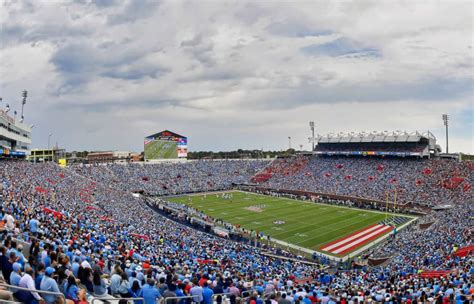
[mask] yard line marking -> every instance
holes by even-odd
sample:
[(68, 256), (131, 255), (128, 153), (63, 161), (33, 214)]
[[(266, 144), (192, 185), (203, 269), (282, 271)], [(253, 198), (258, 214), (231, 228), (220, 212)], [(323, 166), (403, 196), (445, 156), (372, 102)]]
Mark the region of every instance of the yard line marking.
[(307, 234), (301, 233), (296, 233), (295, 236), (300, 237), (307, 237)]
[(322, 247), (321, 250), (328, 251), (329, 251), (334, 248), (338, 247), (344, 244), (360, 237), (374, 230), (378, 229), (384, 226), (377, 224), (367, 228), (343, 239), (340, 239), (333, 243), (328, 246)]
[(368, 239), (372, 238), (372, 237), (380, 234), (388, 230), (392, 229), (392, 227), (390, 226), (385, 226), (363, 237), (341, 247), (336, 249), (330, 252), (335, 253), (337, 254), (344, 251), (349, 248), (353, 247), (358, 244), (363, 242)]

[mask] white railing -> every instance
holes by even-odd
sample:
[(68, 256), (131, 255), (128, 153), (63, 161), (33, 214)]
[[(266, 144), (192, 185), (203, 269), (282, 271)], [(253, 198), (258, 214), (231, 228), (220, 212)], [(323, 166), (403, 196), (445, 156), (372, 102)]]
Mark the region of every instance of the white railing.
[(179, 300), (187, 299), (193, 299), (193, 296), (178, 296), (176, 297), (168, 297), (160, 299), (160, 301), (158, 303), (164, 304), (168, 304), (170, 300), (178, 300), (177, 302), (179, 303)]
[(142, 301), (143, 304), (144, 302), (144, 298), (139, 297), (133, 298), (117, 298), (110, 296), (111, 297), (107, 297), (103, 296), (105, 297), (96, 297), (91, 300), (91, 304), (93, 304), (97, 301), (101, 301), (110, 303), (111, 302), (123, 300), (127, 300), (127, 301), (131, 300), (133, 301), (137, 300)]
[[(64, 299), (64, 303), (66, 303), (66, 298), (63, 293), (57, 292), (45, 291), (33, 289), (25, 288), (11, 285), (4, 283), (0, 283), (0, 286), (9, 288), (17, 291), (21, 290), (22, 291), (26, 291), (31, 293), (35, 293), (49, 295), (55, 295), (63, 298)], [(3, 300), (0, 302), (3, 303)], [(19, 303), (17, 302), (12, 302), (15, 303)]]

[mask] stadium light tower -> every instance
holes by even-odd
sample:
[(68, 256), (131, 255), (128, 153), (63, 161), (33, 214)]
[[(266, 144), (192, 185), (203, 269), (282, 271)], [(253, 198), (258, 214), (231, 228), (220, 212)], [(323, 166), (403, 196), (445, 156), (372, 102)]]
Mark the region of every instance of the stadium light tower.
[(309, 124), (312, 134), (312, 137), (310, 138), (309, 139), (312, 144), (312, 151), (314, 151), (315, 145), (315, 135), (314, 137), (315, 126), (314, 121), (310, 121)]
[(48, 151), (50, 148), (50, 140), (52, 135), (53, 135), (51, 132), (48, 136)]
[(289, 149), (291, 149), (291, 136), (288, 136)]
[(24, 118), (24, 107), (26, 103), (27, 95), (27, 91), (25, 90), (23, 90), (22, 95), (22, 100), (21, 117), (20, 122), (23, 122)]
[(446, 132), (446, 152), (448, 155), (449, 151), (449, 147), (448, 142), (449, 144), (448, 137), (448, 126), (449, 116), (447, 114), (443, 114), (442, 117), (444, 124)]

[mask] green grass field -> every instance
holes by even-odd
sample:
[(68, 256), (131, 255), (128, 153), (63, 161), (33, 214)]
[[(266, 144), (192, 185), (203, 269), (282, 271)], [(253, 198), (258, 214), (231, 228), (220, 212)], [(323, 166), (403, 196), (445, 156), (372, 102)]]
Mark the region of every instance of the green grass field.
[(146, 145), (144, 149), (145, 157), (147, 160), (154, 159), (171, 159), (178, 158), (177, 148), (176, 143), (171, 141), (155, 140)]
[[(236, 191), (232, 191), (233, 196), (232, 200), (222, 198), (220, 194), (218, 199), (215, 194), (195, 195), (167, 198), (171, 201), (188, 205), (197, 209), (216, 219), (221, 219), (233, 224), (238, 224), (247, 229), (257, 230), (276, 239), (302, 247), (315, 250), (325, 244), (385, 219), (386, 215), (382, 213), (350, 208), (319, 204), (283, 198), (279, 198)], [(246, 209), (250, 206), (266, 205), (259, 212)], [(275, 224), (274, 221), (284, 220), (285, 224)]]

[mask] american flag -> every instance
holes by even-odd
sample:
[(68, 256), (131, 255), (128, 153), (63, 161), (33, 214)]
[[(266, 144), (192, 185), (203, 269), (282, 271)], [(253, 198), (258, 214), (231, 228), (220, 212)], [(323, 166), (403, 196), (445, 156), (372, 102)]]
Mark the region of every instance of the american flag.
[(152, 139), (145, 139), (144, 141), (144, 145), (146, 145), (150, 143), (151, 141), (152, 143)]

